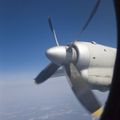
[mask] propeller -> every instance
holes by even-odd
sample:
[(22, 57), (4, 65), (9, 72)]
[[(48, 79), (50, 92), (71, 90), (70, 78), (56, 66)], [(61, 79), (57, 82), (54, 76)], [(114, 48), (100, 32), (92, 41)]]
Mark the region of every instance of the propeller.
[(101, 0), (97, 0), (97, 1), (94, 7), (93, 8), (91, 13), (87, 20), (80, 33), (82, 33), (84, 30), (85, 32), (85, 30), (91, 21), (92, 19), (95, 15), (101, 2)]
[[(99, 117), (102, 112), (101, 107), (101, 105), (95, 96), (90, 87), (90, 86), (82, 76), (81, 73), (82, 72), (78, 70), (76, 66), (77, 58), (78, 54), (73, 45), (69, 45), (71, 46), (58, 46), (51, 48), (49, 48), (46, 52), (47, 57), (53, 62), (45, 68), (35, 79), (36, 83), (41, 83), (45, 81), (56, 72), (57, 69), (61, 66), (63, 66), (64, 67), (70, 82), (71, 82), (72, 88), (73, 91), (76, 96), (81, 104), (95, 117)], [(98, 111), (97, 113), (95, 112)]]
[[(49, 26), (51, 30), (55, 41), (57, 46), (52, 48), (50, 48), (46, 51), (46, 55), (51, 62), (45, 69), (41, 71), (37, 77), (35, 78), (35, 82), (38, 84), (43, 82), (50, 78), (58, 69), (61, 66), (65, 68), (66, 73), (67, 77), (69, 80), (72, 86), (71, 86), (74, 93), (78, 99), (81, 104), (91, 113), (93, 117), (97, 117), (101, 115), (102, 112), (101, 105), (97, 99), (92, 91), (90, 86), (88, 82), (86, 80), (82, 75), (81, 71), (83, 70), (79, 71), (76, 64), (77, 63), (78, 53), (76, 49), (74, 47), (74, 43), (70, 44), (72, 45), (64, 46), (59, 46), (59, 45), (55, 30), (53, 27), (52, 22), (50, 17), (48, 17), (48, 20)], [(81, 32), (83, 32), (87, 27), (91, 20), (95, 14), (101, 1), (102, 0), (97, 0), (96, 4), (92, 11), (92, 12), (83, 28)]]
[(53, 75), (59, 67), (59, 66), (53, 63), (50, 63), (45, 69), (41, 71), (35, 79), (35, 83), (39, 84), (40, 83), (44, 82), (45, 81)]
[(53, 35), (55, 42), (56, 40), (56, 45), (59, 46), (59, 45), (56, 33), (54, 28), (53, 27), (51, 17), (48, 17), (48, 20), (49, 26)]
[[(69, 65), (65, 65), (65, 69), (68, 77), (72, 86), (71, 86), (74, 93), (81, 104), (91, 113), (93, 117), (99, 117), (101, 113), (102, 112), (101, 109), (101, 105), (93, 93), (89, 85), (80, 74), (80, 73), (74, 64), (75, 63), (70, 63)], [(96, 114), (96, 111), (101, 111), (101, 112), (100, 112)]]
[[(46, 68), (42, 70), (35, 79), (34, 79), (36, 84), (39, 84), (45, 81), (49, 78), (56, 72), (59, 67), (59, 66), (55, 64), (52, 62), (46, 67), (44, 67)], [(52, 22), (50, 17), (48, 17), (48, 20), (49, 26), (53, 35), (55, 42), (56, 40), (56, 45), (59, 46), (58, 40), (56, 34), (55, 29), (53, 27)], [(49, 52), (48, 54), (50, 54)]]

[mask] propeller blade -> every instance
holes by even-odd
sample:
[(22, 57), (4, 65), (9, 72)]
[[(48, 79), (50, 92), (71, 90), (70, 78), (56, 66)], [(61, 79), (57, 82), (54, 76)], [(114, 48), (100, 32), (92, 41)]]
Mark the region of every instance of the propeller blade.
[[(97, 117), (100, 115), (101, 113), (100, 113), (100, 108), (101, 108), (101, 106), (99, 102), (91, 90), (90, 87), (87, 82), (81, 77), (80, 73), (76, 67), (73, 63), (70, 63), (69, 65), (65, 65), (65, 69), (69, 79), (70, 79), (70, 83), (71, 83), (72, 89), (79, 101), (90, 113), (93, 114), (93, 116), (95, 116), (95, 112), (98, 116)], [(98, 112), (96, 113), (96, 111), (98, 111), (99, 110), (99, 115), (98, 115)]]
[(35, 81), (37, 84), (41, 83), (45, 81), (49, 78), (56, 72), (59, 67), (60, 66), (55, 65), (57, 64), (51, 63), (45, 68), (45, 69), (41, 71), (35, 79)]
[(53, 27), (52, 22), (50, 17), (48, 17), (48, 20), (49, 26), (52, 32), (57, 45), (58, 47), (59, 45), (58, 41), (55, 30)]
[(86, 22), (81, 31), (81, 33), (86, 29), (92, 19), (95, 15), (100, 4), (101, 0), (97, 0), (97, 1), (91, 13)]

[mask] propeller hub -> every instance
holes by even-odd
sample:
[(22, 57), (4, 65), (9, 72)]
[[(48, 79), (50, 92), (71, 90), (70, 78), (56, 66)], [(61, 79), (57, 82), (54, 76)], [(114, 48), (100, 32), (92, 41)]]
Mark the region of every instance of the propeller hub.
[(46, 55), (48, 58), (50, 60), (54, 63), (59, 66), (65, 64), (69, 64), (71, 62), (75, 62), (77, 58), (76, 50), (74, 48), (66, 46), (58, 46), (50, 48), (46, 51)]
[(48, 58), (50, 60), (57, 65), (59, 65), (59, 66), (64, 63), (65, 63), (66, 59), (66, 47), (68, 46), (58, 46), (50, 48), (46, 51), (46, 55)]

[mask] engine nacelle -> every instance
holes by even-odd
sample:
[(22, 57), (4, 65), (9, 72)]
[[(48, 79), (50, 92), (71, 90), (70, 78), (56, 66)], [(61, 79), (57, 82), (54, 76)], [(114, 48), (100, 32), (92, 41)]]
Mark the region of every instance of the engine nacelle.
[(77, 53), (77, 63), (76, 61), (77, 68), (78, 68), (83, 79), (87, 81), (93, 88), (94, 89), (98, 89), (98, 85), (101, 90), (107, 87), (108, 88), (110, 86), (113, 74), (113, 70), (116, 56), (116, 49), (109, 47), (104, 46), (99, 44), (97, 44), (94, 42), (81, 42), (77, 41), (75, 42), (74, 43), (74, 48), (76, 49)]

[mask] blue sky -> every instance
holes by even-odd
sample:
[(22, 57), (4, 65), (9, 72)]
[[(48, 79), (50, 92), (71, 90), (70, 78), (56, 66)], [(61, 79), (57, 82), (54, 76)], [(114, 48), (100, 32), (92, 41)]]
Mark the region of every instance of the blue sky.
[(67, 44), (75, 40), (88, 41), (95, 41), (109, 46), (116, 47), (116, 27), (114, 11), (112, 0), (103, 0), (95, 16), (89, 25), (87, 29), (80, 35), (80, 31), (85, 22), (85, 21), (90, 13), (90, 11), (95, 4), (96, 0), (1, 0), (0, 3), (0, 73), (5, 75), (9, 74), (26, 73), (33, 73), (37, 74), (49, 61), (46, 57), (44, 53), (47, 48), (55, 46), (55, 42), (49, 28), (47, 20), (48, 16), (51, 16), (54, 25), (57, 33), (58, 39), (60, 44), (63, 45)]

